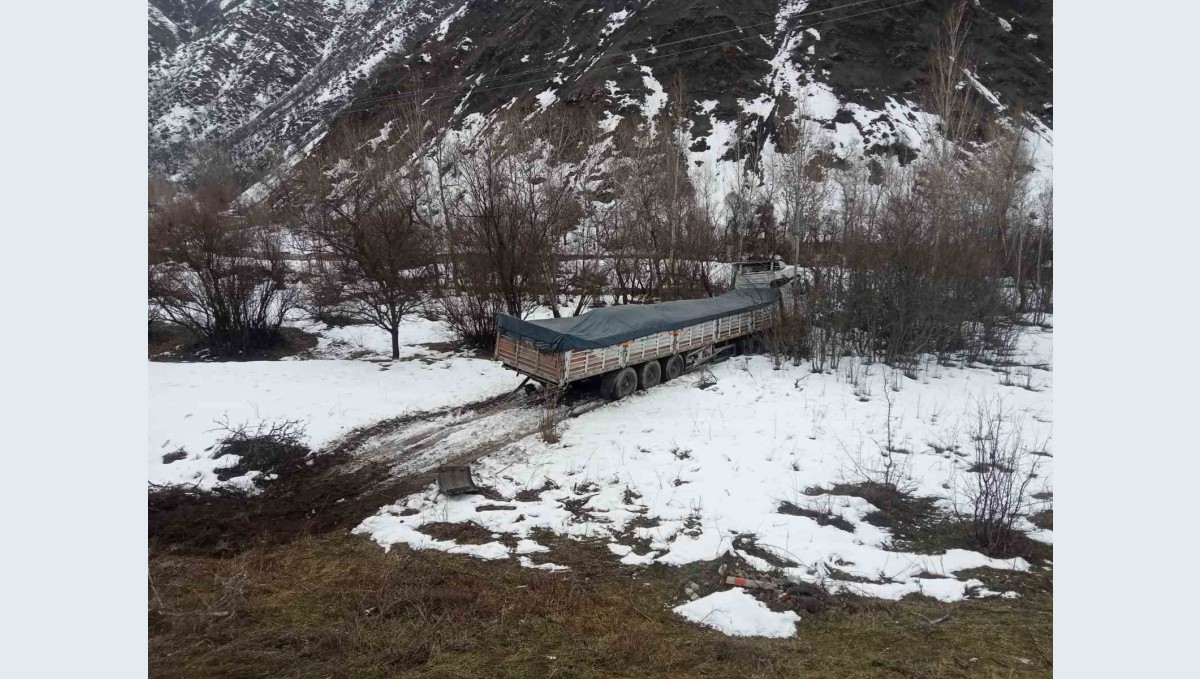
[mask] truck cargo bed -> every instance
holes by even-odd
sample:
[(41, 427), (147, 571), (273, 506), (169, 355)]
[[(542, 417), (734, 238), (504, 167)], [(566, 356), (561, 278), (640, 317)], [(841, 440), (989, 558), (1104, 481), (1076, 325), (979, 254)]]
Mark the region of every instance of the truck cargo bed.
[[(496, 357), (506, 365), (541, 382), (558, 386), (647, 361), (684, 353), (751, 334), (769, 326), (773, 307), (779, 300), (779, 290), (739, 290), (708, 300), (614, 307), (597, 310), (573, 319), (547, 319), (543, 321), (525, 321), (502, 315), (496, 343)], [(585, 323), (579, 320), (594, 315), (602, 316)]]

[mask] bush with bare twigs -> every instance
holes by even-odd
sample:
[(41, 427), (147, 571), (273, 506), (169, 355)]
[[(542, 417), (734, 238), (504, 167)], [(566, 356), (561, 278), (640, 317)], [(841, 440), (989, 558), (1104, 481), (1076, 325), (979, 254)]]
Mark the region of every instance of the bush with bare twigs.
[(497, 316), (507, 310), (501, 298), (487, 283), (486, 275), (460, 263), (458, 290), (448, 291), (436, 302), (440, 317), (453, 334), (469, 346), (484, 350), (491, 350), (496, 340)]
[(303, 468), (310, 451), (306, 441), (306, 431), (304, 423), (298, 420), (233, 424), (226, 420), (218, 423), (223, 433), (213, 457), (217, 459), (227, 456), (237, 456), (235, 464), (217, 469), (217, 476), (222, 481), (245, 475), (251, 471), (258, 472), (254, 483), (289, 475)]
[(784, 295), (781, 305), (773, 309), (772, 323), (766, 335), (768, 348), (772, 354), (777, 370), (786, 359), (798, 366), (802, 360), (809, 357), (810, 353), (809, 343), (811, 331), (808, 315), (804, 306), (804, 297), (798, 292), (792, 291)]
[(247, 220), (223, 212), (223, 204), (199, 194), (183, 194), (152, 212), (150, 227), (150, 302), (160, 313), (162, 318), (185, 328), (201, 339), (213, 354), (225, 356), (243, 354), (277, 346), (283, 339), (280, 329), (286, 313), (297, 305), (298, 295), (284, 254), (281, 234), (251, 219)]
[(1041, 458), (1032, 452), (1041, 446), (1030, 446), (1025, 440), (1021, 429), (1000, 400), (993, 402), (980, 401), (976, 407), (972, 439), (974, 451), (973, 464), (963, 473), (967, 478), (961, 480), (961, 488), (955, 500), (955, 512), (969, 524), (973, 541), (985, 553), (993, 555), (1011, 554), (1021, 535), (1016, 526), (1018, 519), (1027, 514), (1031, 503), (1031, 485), (1037, 477)]

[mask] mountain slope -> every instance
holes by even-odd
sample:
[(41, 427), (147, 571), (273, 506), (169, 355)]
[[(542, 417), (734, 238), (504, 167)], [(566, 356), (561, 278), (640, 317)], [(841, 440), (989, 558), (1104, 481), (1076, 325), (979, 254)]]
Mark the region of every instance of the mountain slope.
[[(386, 3), (364, 0), (223, 0), (206, 21), (149, 69), (149, 142), (152, 164), (171, 170), (178, 168), (182, 153), (193, 142), (230, 142), (236, 144), (240, 156), (248, 161), (271, 150), (282, 151), (291, 143), (310, 139), (336, 108), (348, 102), (355, 87), (361, 85), (381, 59), (406, 47), (408, 37), (437, 17), (442, 2), (413, 0)], [(165, 49), (168, 43), (159, 37), (170, 28), (151, 11), (151, 51), (156, 44)], [(160, 0), (154, 1), (163, 17), (169, 17)], [(211, 2), (204, 11), (213, 11)]]
[[(244, 160), (262, 156), (271, 149), (290, 155), (310, 148), (329, 129), (351, 119), (382, 127), (388, 122), (387, 107), (419, 83), (423, 105), (451, 112), (455, 125), (476, 114), (486, 117), (516, 99), (591, 109), (607, 131), (622, 118), (651, 116), (661, 109), (676, 73), (689, 95), (693, 160), (719, 168), (744, 150), (750, 154), (773, 142), (779, 122), (801, 116), (820, 124), (830, 151), (841, 156), (869, 153), (918, 154), (929, 126), (920, 101), (932, 44), (949, 0), (461, 0), (383, 3), (366, 0), (302, 0), (287, 3), (249, 0), (224, 7), (220, 17), (151, 67), (151, 155), (170, 167), (190, 140), (227, 140)], [(1022, 109), (1043, 168), (1048, 170), (1052, 120), (1052, 3), (1038, 0), (978, 0), (968, 5), (971, 41), (977, 65), (963, 78), (998, 109)]]

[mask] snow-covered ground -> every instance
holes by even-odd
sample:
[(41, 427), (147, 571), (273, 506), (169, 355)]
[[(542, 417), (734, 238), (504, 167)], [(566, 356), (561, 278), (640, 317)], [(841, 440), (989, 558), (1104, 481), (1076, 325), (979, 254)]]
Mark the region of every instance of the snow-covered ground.
[[(399, 333), (400, 359), (391, 361), (391, 336), (373, 325), (330, 326), (310, 319), (300, 310), (292, 311), (285, 324), (317, 336), (317, 347), (301, 356), (274, 361), (222, 362), (149, 362), (149, 372), (148, 481), (157, 484), (194, 484), (206, 489), (222, 483), (250, 488), (250, 476), (219, 481), (215, 470), (237, 464), (237, 456), (211, 457), (223, 432), (220, 426), (299, 420), (305, 424), (309, 446), (316, 449), (361, 426), (407, 414), (463, 405), (510, 391), (521, 382), (518, 377), (494, 361), (449, 353), (444, 345), (454, 339), (443, 323), (413, 315), (403, 322)], [(462, 436), (455, 436), (456, 417), (439, 417), (373, 442), (373, 450), (421, 433), (421, 428), (440, 429), (444, 436), (396, 469), (398, 474), (422, 471), (468, 443), (477, 433), (465, 427)], [(537, 415), (521, 411), (500, 413), (486, 421), (490, 436), (509, 435), (536, 424)], [(165, 463), (162, 457), (183, 447), (185, 458)], [(539, 307), (531, 312), (530, 318), (550, 318), (551, 310)], [(569, 316), (576, 302), (569, 298), (559, 312)]]
[[(547, 444), (534, 434), (485, 457), (475, 465), (476, 480), (504, 495), (504, 508), (477, 509), (496, 502), (479, 496), (443, 497), (432, 487), (384, 508), (357, 528), (381, 544), (462, 551), (478, 550), (421, 534), (421, 525), (432, 522), (475, 522), (499, 536), (507, 534), (529, 548), (535, 528), (569, 536), (602, 538), (626, 564), (686, 564), (734, 553), (763, 571), (772, 564), (734, 547), (735, 537), (751, 535), (760, 549), (799, 565), (783, 568), (784, 574), (832, 589), (891, 599), (919, 593), (945, 601), (992, 594), (977, 580), (957, 577), (958, 572), (977, 567), (1024, 570), (1030, 567), (1023, 559), (999, 560), (959, 548), (935, 556), (893, 550), (890, 533), (863, 520), (875, 508), (861, 498), (827, 492), (836, 484), (863, 480), (862, 469), (880, 469), (890, 426), (892, 446), (910, 453), (898, 453), (918, 494), (939, 498), (946, 508), (968, 477), (975, 412), (980, 403), (1003, 407), (1033, 450), (1043, 451), (1034, 490), (1051, 490), (1052, 331), (1033, 327), (1021, 337), (1012, 377), (983, 366), (961, 368), (926, 365), (914, 380), (886, 367), (844, 359), (839, 369), (816, 374), (806, 365), (776, 369), (768, 357), (736, 358), (562, 423), (559, 444)], [(779, 511), (782, 502), (845, 518), (852, 531)], [(486, 545), (486, 558), (527, 557), (497, 541)], [(522, 501), (515, 498), (522, 491), (534, 491), (537, 499)], [(829, 578), (834, 569), (862, 581)], [(1051, 542), (1051, 531), (1038, 531), (1036, 538)]]
[[(808, 365), (775, 367), (770, 357), (738, 357), (562, 422), (557, 444), (546, 444), (536, 433), (537, 411), (517, 408), (466, 417), (445, 415), (369, 442), (363, 452), (385, 461), (414, 436), (429, 438), (416, 459), (395, 461), (400, 472), (420, 471), (476, 446), (491, 452), (474, 464), (475, 480), (505, 497), (503, 505), (476, 495), (445, 498), (432, 486), (385, 507), (356, 528), (386, 548), (398, 543), (492, 559), (514, 558), (527, 567), (560, 570), (535, 538), (536, 528), (571, 537), (603, 538), (623, 563), (680, 565), (735, 554), (757, 569), (770, 570), (774, 564), (735, 545), (735, 538), (750, 538), (780, 564), (785, 575), (836, 590), (892, 599), (918, 593), (946, 601), (997, 594), (959, 572), (978, 567), (1024, 570), (1031, 566), (1021, 559), (998, 560), (961, 548), (934, 555), (896, 551), (889, 532), (864, 520), (875, 508), (861, 498), (832, 492), (836, 484), (860, 481), (882, 469), (880, 449), (890, 443), (915, 491), (949, 506), (969, 476), (974, 418), (979, 403), (1006, 410), (1032, 450), (1044, 452), (1033, 491), (1051, 491), (1052, 330), (1031, 327), (1023, 331), (1008, 375), (985, 366), (951, 367), (925, 363), (914, 380), (886, 366), (844, 358), (838, 368), (814, 373)], [(217, 485), (216, 469), (234, 464), (237, 458), (212, 459), (219, 424), (303, 419), (310, 445), (317, 448), (360, 426), (403, 414), (465, 404), (512, 390), (517, 380), (496, 362), (443, 352), (436, 343), (450, 339), (440, 324), (415, 317), (404, 325), (401, 361), (379, 361), (391, 350), (388, 335), (364, 325), (333, 329), (297, 318), (289, 323), (318, 334), (318, 345), (307, 360), (150, 364), (149, 481)], [(705, 597), (677, 609), (679, 614), (732, 634), (787, 635), (786, 621), (743, 594)], [(497, 538), (484, 545), (459, 544), (420, 532), (431, 522), (475, 522)], [(779, 510), (784, 503), (844, 519), (852, 530)], [(1025, 525), (1034, 538), (1052, 543), (1053, 533)], [(183, 447), (186, 458), (165, 464), (162, 456)]]
[[(149, 385), (148, 480), (154, 483), (187, 483), (209, 489), (218, 483), (216, 469), (237, 464), (236, 455), (213, 459), (214, 446), (222, 435), (219, 423), (254, 425), (263, 421), (301, 420), (305, 424), (309, 445), (315, 449), (360, 426), (404, 414), (469, 403), (513, 389), (518, 381), (494, 361), (447, 354), (419, 345), (450, 339), (440, 324), (415, 317), (403, 324), (400, 361), (345, 360), (346, 355), (390, 356), (390, 336), (371, 326), (326, 327), (297, 321), (292, 324), (319, 334), (315, 360), (182, 363), (150, 362), (148, 371)], [(165, 464), (162, 456), (183, 447), (186, 458)], [(229, 483), (243, 485), (250, 480), (240, 476)]]
[[(298, 315), (288, 324), (319, 336), (314, 354), (316, 358), (391, 357), (391, 340), (387, 333), (372, 325), (353, 325), (334, 327), (304, 319)], [(449, 342), (453, 339), (442, 323), (412, 315), (402, 322), (399, 334), (400, 360), (416, 357), (437, 357), (442, 353), (424, 344)]]

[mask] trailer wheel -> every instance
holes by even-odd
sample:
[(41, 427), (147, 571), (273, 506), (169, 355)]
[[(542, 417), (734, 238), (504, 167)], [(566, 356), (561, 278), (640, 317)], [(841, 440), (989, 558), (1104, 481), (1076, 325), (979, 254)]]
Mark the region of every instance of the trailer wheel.
[(746, 339), (747, 353), (754, 355), (759, 355), (764, 354), (767, 352), (765, 340), (761, 335), (756, 334)]
[(662, 368), (661, 372), (662, 378), (662, 382), (666, 382), (676, 378), (682, 374), (684, 363), (683, 358), (677, 354), (661, 360)]
[(644, 391), (658, 385), (661, 381), (661, 364), (656, 360), (651, 360), (638, 367), (638, 378), (639, 385)]
[(611, 372), (604, 376), (601, 383), (601, 390), (604, 396), (613, 401), (619, 400), (633, 393), (638, 385), (638, 376), (633, 367), (627, 367), (618, 371)]

